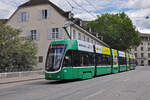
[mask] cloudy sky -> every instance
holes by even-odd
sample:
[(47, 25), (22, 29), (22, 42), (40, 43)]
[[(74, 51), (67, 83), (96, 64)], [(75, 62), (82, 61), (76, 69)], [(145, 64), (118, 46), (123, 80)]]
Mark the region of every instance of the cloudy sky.
[[(147, 16), (150, 16), (150, 0), (49, 0), (61, 8), (66, 11), (72, 11), (75, 15), (75, 17), (78, 17), (84, 20), (91, 20), (96, 18), (96, 15), (100, 15), (106, 13), (115, 13), (124, 12), (132, 19), (133, 23), (137, 28), (140, 32), (146, 33), (150, 33), (150, 18), (148, 19), (144, 18)], [(0, 0), (0, 19), (9, 18), (14, 11), (16, 10), (19, 5), (30, 0)]]

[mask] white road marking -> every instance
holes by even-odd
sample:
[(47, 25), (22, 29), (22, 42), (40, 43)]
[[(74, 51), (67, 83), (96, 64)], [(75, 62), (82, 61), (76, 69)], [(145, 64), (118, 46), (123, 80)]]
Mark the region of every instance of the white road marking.
[(100, 94), (104, 92), (106, 90), (101, 90), (97, 92), (88, 96), (83, 99), (86, 100), (90, 98)]
[(150, 86), (150, 82), (149, 81), (146, 85), (146, 86)]
[(125, 79), (123, 80), (124, 82), (129, 81), (129, 79)]

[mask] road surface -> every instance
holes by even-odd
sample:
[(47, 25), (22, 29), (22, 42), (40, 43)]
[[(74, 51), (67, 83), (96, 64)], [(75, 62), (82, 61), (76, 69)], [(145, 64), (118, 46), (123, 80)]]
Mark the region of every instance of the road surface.
[(14, 83), (6, 84), (1, 84), (0, 87), (0, 100), (149, 100), (150, 98), (150, 66), (145, 67), (141, 66), (139, 66), (135, 70), (121, 73), (109, 75), (98, 77), (91, 79), (82, 81), (82, 80), (62, 81), (48, 81), (43, 79), (39, 80), (30, 81)]

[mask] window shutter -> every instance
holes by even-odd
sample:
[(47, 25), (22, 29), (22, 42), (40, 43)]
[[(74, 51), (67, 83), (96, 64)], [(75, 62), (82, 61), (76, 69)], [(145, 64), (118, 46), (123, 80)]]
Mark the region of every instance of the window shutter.
[(62, 28), (59, 28), (58, 38), (60, 38), (58, 39), (62, 38)]
[(78, 40), (78, 31), (76, 31), (76, 40)]
[(27, 39), (31, 38), (31, 31), (27, 30), (25, 33), (27, 38), (29, 38)]
[(37, 30), (36, 39), (36, 40), (40, 40), (40, 30)]
[(52, 38), (52, 29), (49, 29), (48, 32), (48, 40), (51, 40)]
[(26, 17), (27, 17), (26, 21), (29, 21), (29, 14), (30, 13), (26, 12)]
[(17, 17), (17, 21), (20, 22), (21, 22), (21, 12), (19, 12)]
[(39, 10), (38, 13), (38, 20), (41, 20), (42, 18), (42, 10)]
[(50, 18), (50, 8), (48, 8), (47, 11), (47, 18)]
[(29, 31), (26, 31), (26, 35), (27, 37), (31, 36), (31, 31), (27, 30)]
[(74, 29), (72, 29), (72, 38), (70, 39), (74, 39)]

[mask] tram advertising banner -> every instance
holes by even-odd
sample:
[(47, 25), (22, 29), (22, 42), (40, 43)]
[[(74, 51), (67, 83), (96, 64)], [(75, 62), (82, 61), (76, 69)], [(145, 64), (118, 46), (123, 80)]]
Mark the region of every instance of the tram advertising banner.
[(82, 41), (78, 40), (77, 43), (78, 41), (78, 50), (92, 52), (94, 52), (93, 44)]
[(125, 52), (119, 51), (119, 56), (121, 57), (125, 57)]
[(103, 46), (97, 45), (95, 46), (96, 50), (96, 53), (104, 54), (108, 55), (112, 54), (110, 52), (110, 48), (105, 47)]
[(113, 65), (114, 67), (118, 67), (118, 59), (117, 54), (117, 50), (113, 49), (112, 48), (113, 56)]
[(127, 66), (129, 66), (129, 53), (126, 53), (127, 59)]
[(135, 59), (135, 55), (133, 55), (133, 59)]
[(134, 58), (132, 54), (129, 54), (129, 58), (132, 59)]

